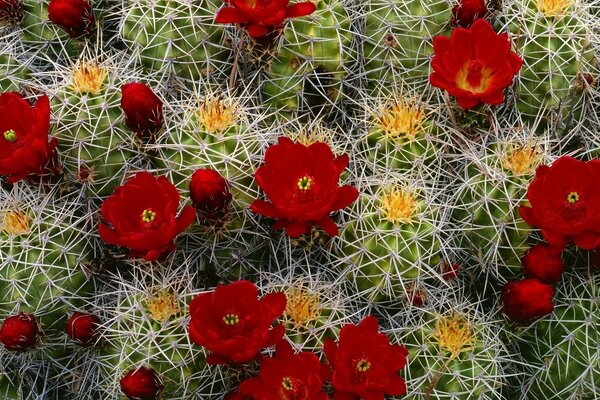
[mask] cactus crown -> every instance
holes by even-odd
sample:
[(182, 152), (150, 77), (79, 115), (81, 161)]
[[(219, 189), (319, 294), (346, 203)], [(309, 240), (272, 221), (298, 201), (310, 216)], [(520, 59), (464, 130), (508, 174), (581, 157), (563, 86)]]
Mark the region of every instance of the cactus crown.
[(300, 282), (297, 282), (286, 291), (287, 303), (284, 313), (284, 317), (292, 323), (297, 328), (305, 327), (317, 319), (321, 316), (321, 306), (318, 293), (311, 292), (305, 285)]
[(179, 314), (181, 310), (181, 308), (178, 300), (176, 294), (172, 293), (167, 290), (160, 290), (149, 296), (146, 305), (151, 317), (155, 320), (161, 322), (166, 322), (170, 320), (170, 318)]
[(406, 138), (410, 140), (414, 139), (418, 133), (423, 130), (423, 124), (426, 117), (422, 106), (410, 99), (405, 99), (400, 97), (393, 100), (381, 108), (378, 114), (374, 116), (374, 125), (382, 130), (388, 138)]
[(540, 149), (536, 146), (531, 144), (527, 145), (514, 145), (506, 144), (502, 160), (503, 167), (517, 175), (532, 174), (541, 161), (541, 154)]
[(236, 113), (236, 105), (221, 98), (206, 97), (202, 102), (196, 113), (197, 120), (200, 128), (208, 132), (215, 133), (221, 133), (234, 126), (237, 120)]
[(31, 223), (31, 217), (27, 214), (20, 211), (8, 211), (3, 214), (0, 226), (0, 229), (10, 236), (16, 236), (28, 233), (30, 229)]
[(536, 6), (539, 11), (548, 17), (556, 17), (564, 15), (567, 9), (574, 4), (573, 0), (537, 0)]
[(80, 60), (76, 65), (74, 65), (71, 71), (71, 85), (70, 87), (72, 91), (78, 94), (99, 94), (102, 88), (103, 83), (108, 74), (108, 69), (102, 66), (96, 61), (87, 62), (89, 61)]
[(455, 312), (451, 312), (448, 316), (441, 316), (437, 319), (434, 331), (432, 333), (432, 337), (438, 345), (440, 349), (444, 350), (450, 353), (454, 356), (473, 347), (474, 341), (473, 332), (471, 324), (465, 320), (464, 316)]
[(393, 187), (380, 197), (382, 217), (392, 223), (404, 224), (408, 224), (412, 223), (413, 219), (419, 208), (418, 202), (414, 193), (405, 188)]

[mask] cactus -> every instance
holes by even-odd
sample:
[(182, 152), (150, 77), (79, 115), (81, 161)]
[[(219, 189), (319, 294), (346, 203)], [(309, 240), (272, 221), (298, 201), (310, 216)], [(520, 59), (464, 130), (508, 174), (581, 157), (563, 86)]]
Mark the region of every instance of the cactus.
[(0, 48), (3, 50), (0, 53), (0, 92), (19, 91), (20, 87), (27, 79), (29, 72), (28, 68), (18, 59), (18, 53), (15, 49), (15, 43), (9, 39), (0, 41)]

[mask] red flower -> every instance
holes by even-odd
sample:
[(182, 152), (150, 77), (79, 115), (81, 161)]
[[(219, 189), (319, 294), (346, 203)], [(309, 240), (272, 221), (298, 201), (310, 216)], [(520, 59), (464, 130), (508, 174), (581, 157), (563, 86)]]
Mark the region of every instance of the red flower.
[(50, 123), (50, 104), (47, 96), (41, 96), (32, 107), (19, 93), (9, 92), (0, 94), (0, 175), (8, 175), (8, 181), (13, 183), (32, 175), (39, 175), (43, 174), (56, 155), (55, 150), (57, 142), (55, 138), (48, 141), (48, 134)]
[(97, 316), (78, 312), (74, 312), (68, 321), (65, 329), (68, 336), (81, 345), (89, 345), (94, 343), (98, 336), (98, 327), (101, 322)]
[(227, 285), (217, 287), (214, 291), (200, 294), (190, 302), (190, 311), (191, 319), (189, 327), (189, 332), (191, 340), (212, 352), (207, 358), (208, 364), (237, 363), (243, 363), (253, 360), (262, 348), (273, 346), (284, 336), (284, 328), (281, 324), (272, 328), (272, 324), (283, 312), (286, 305), (286, 296), (282, 293), (270, 293), (259, 299), (257, 287), (251, 282), (241, 280)]
[(331, 236), (337, 235), (338, 229), (335, 223), (329, 216), (331, 212), (345, 208), (357, 199), (359, 192), (350, 185), (339, 187), (338, 182), (341, 174), (349, 163), (348, 155), (343, 155), (336, 158), (327, 144), (318, 142), (308, 146), (292, 142), (289, 138), (281, 137), (278, 144), (272, 145), (267, 149), (265, 156), (265, 164), (258, 169), (255, 175), (258, 185), (263, 189), (270, 201), (256, 200), (250, 206), (255, 213), (277, 219), (274, 229), (285, 229), (289, 237), (297, 237), (307, 232), (312, 224), (316, 224)]
[(506, 33), (497, 34), (487, 20), (479, 19), (474, 22), (469, 29), (458, 27), (453, 30), (450, 38), (439, 36), (434, 37), (434, 57), (432, 61), (432, 68), (434, 72), (430, 75), (430, 81), (433, 86), (447, 90), (450, 95), (456, 97), (458, 104), (465, 109), (472, 108), (480, 103), (499, 104), (504, 101), (504, 91), (512, 82), (514, 77), (520, 70), (523, 60), (515, 53), (510, 50), (510, 43)]
[(0, 0), (0, 22), (7, 22), (12, 24), (16, 24), (22, 20), (24, 15), (23, 10), (23, 6), (21, 0)]
[(25, 351), (34, 347), (37, 343), (38, 331), (37, 323), (34, 315), (21, 313), (18, 315), (7, 317), (4, 321), (0, 329), (0, 342), (4, 345), (6, 349), (13, 351)]
[(316, 9), (315, 3), (309, 1), (288, 5), (290, 0), (232, 0), (226, 1), (229, 6), (219, 10), (214, 21), (220, 23), (234, 23), (246, 26), (248, 33), (253, 37), (261, 37), (278, 28), (282, 25), (285, 19), (305, 16), (313, 13)]
[(487, 12), (488, 11), (484, 0), (460, 0), (459, 3), (454, 6), (452, 10), (453, 16), (453, 23), (457, 25), (462, 27), (467, 28), (477, 19), (484, 18)]
[(125, 114), (125, 121), (127, 126), (139, 135), (152, 135), (160, 129), (163, 123), (163, 103), (149, 87), (142, 83), (128, 83), (121, 87), (122, 94), (121, 101), (121, 106)]
[(212, 219), (217, 218), (227, 213), (230, 204), (232, 200), (232, 196), (229, 190), (228, 183), (217, 171), (210, 169), (198, 169), (192, 176), (190, 184), (190, 196), (194, 206), (202, 217), (206, 219)]
[(460, 265), (456, 263), (449, 263), (446, 262), (442, 263), (442, 277), (447, 281), (453, 280), (456, 279), (460, 270)]
[(539, 280), (531, 278), (507, 283), (504, 288), (502, 295), (503, 304), (503, 311), (512, 321), (523, 323), (528, 323), (553, 311), (552, 297), (554, 293), (553, 287), (549, 285), (541, 283)]
[(121, 389), (128, 399), (133, 400), (155, 400), (159, 398), (160, 393), (164, 387), (155, 371), (152, 369), (141, 367), (141, 368), (129, 371), (120, 381)]
[(190, 206), (185, 206), (178, 218), (176, 214), (179, 203), (179, 194), (175, 186), (168, 181), (165, 176), (155, 177), (147, 172), (138, 172), (134, 177), (130, 179), (122, 186), (117, 187), (114, 193), (103, 202), (101, 210), (104, 221), (99, 226), (100, 239), (109, 244), (130, 248), (129, 257), (141, 256), (148, 261), (153, 261), (159, 258), (162, 254), (173, 250), (175, 246), (173, 242), (176, 236), (187, 228), (195, 218), (195, 210)]
[(357, 326), (348, 323), (341, 330), (337, 346), (331, 338), (326, 340), (324, 350), (330, 364), (333, 368), (331, 383), (335, 390), (334, 399), (339, 400), (382, 399), (386, 394), (397, 396), (404, 394), (407, 390), (404, 380), (397, 374), (406, 364), (407, 349), (399, 345), (391, 345), (387, 336), (378, 332), (378, 321), (374, 316), (368, 316)]
[(527, 252), (522, 259), (522, 263), (524, 267), (525, 274), (530, 277), (536, 278), (545, 283), (555, 283), (559, 281), (564, 270), (564, 264), (561, 257), (562, 247), (550, 246), (543, 244), (538, 244)]
[(73, 38), (79, 37), (85, 35), (91, 35), (94, 30), (95, 21), (91, 4), (86, 0), (51, 0), (48, 6), (48, 18), (54, 23), (59, 26)]
[(600, 246), (600, 184), (600, 160), (594, 160), (586, 163), (570, 157), (564, 156), (555, 161), (551, 166), (541, 166), (537, 168), (535, 177), (529, 186), (527, 196), (531, 207), (521, 206), (519, 211), (524, 220), (533, 226), (540, 228), (544, 238), (550, 245), (564, 247), (568, 242), (572, 241), (582, 249), (591, 250)]
[(287, 341), (283, 340), (277, 344), (275, 357), (263, 359), (258, 377), (248, 379), (241, 384), (240, 392), (250, 396), (255, 399), (262, 399), (275, 400), (279, 399), (296, 400), (327, 400), (328, 396), (322, 389), (329, 376), (327, 365), (321, 364), (317, 356), (310, 352), (301, 352), (295, 355), (291, 346)]

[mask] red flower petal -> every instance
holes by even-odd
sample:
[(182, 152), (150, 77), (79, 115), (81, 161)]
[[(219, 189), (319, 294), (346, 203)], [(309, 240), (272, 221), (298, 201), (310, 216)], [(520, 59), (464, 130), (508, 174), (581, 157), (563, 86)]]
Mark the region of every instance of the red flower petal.
[(269, 31), (269, 29), (267, 26), (260, 24), (253, 23), (247, 26), (247, 30), (250, 35), (251, 36), (256, 38), (265, 36)]
[(240, 24), (244, 23), (248, 23), (249, 21), (246, 16), (242, 13), (236, 8), (231, 7), (227, 7), (219, 10), (215, 18), (215, 23), (236, 23)]
[(310, 1), (308, 2), (302, 2), (291, 5), (286, 8), (286, 18), (293, 18), (305, 16), (313, 13), (316, 9), (316, 5)]
[(318, 226), (322, 229), (329, 235), (333, 237), (337, 236), (338, 234), (338, 228), (335, 222), (328, 216), (317, 221)]

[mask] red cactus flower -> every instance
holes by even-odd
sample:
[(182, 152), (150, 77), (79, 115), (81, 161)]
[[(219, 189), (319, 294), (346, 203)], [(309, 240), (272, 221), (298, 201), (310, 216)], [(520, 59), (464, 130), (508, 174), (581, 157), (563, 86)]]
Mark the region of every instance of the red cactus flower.
[(562, 247), (572, 241), (582, 249), (591, 250), (600, 246), (600, 183), (600, 160), (594, 160), (587, 163), (567, 156), (558, 159), (550, 166), (543, 165), (537, 168), (535, 177), (528, 188), (527, 197), (531, 207), (523, 205), (519, 210), (523, 219), (531, 225), (540, 228), (544, 238), (550, 245)]
[(157, 400), (164, 387), (155, 371), (146, 367), (142, 367), (137, 369), (129, 371), (120, 381), (121, 390), (129, 400)]
[(189, 333), (192, 341), (212, 352), (207, 358), (207, 362), (211, 364), (236, 363), (244, 363), (254, 359), (262, 348), (273, 346), (284, 336), (284, 327), (280, 325), (272, 327), (272, 323), (283, 313), (286, 305), (286, 296), (282, 293), (270, 293), (259, 299), (257, 287), (251, 282), (241, 280), (230, 284), (217, 287), (214, 291), (200, 294), (190, 302), (190, 311), (191, 319), (189, 327)]
[(289, 6), (289, 0), (231, 0), (227, 2), (228, 6), (219, 10), (214, 22), (227, 24), (232, 23), (244, 25), (251, 36), (256, 38), (262, 37), (280, 27), (286, 19), (300, 17), (308, 15), (314, 12), (316, 9), (315, 3), (309, 1), (296, 3)]
[(406, 392), (406, 386), (404, 380), (398, 375), (398, 371), (406, 365), (406, 358), (408, 351), (402, 345), (391, 345), (388, 336), (378, 332), (378, 321), (374, 316), (368, 316), (359, 325), (347, 324), (341, 329), (338, 344), (330, 339), (326, 340), (324, 350), (333, 371), (331, 383), (335, 390), (334, 399), (381, 399), (386, 395), (400, 396)]
[(38, 326), (34, 315), (20, 313), (18, 315), (7, 317), (0, 328), (0, 342), (9, 350), (22, 352), (32, 348), (36, 345), (38, 336)]
[(466, 28), (468, 28), (476, 19), (484, 18), (488, 11), (484, 0), (461, 0), (452, 8), (453, 18), (453, 24)]
[(32, 107), (19, 93), (8, 92), (0, 94), (0, 175), (8, 176), (8, 181), (13, 183), (32, 175), (41, 175), (45, 173), (55, 157), (57, 141), (54, 137), (49, 141), (48, 134), (50, 123), (50, 104), (47, 96), (40, 96)]
[(163, 103), (149, 87), (142, 83), (128, 83), (121, 87), (122, 96), (121, 99), (121, 106), (124, 112), (126, 125), (140, 136), (148, 135), (152, 135), (160, 129), (163, 123)]
[(175, 237), (189, 226), (195, 218), (195, 210), (188, 206), (184, 207), (181, 213), (177, 217), (177, 209), (179, 205), (179, 194), (175, 186), (163, 176), (155, 177), (149, 172), (138, 172), (135, 176), (127, 181), (124, 185), (117, 187), (114, 193), (103, 202), (101, 210), (104, 222), (99, 225), (99, 233), (102, 240), (109, 244), (128, 248), (130, 257), (142, 257), (148, 261), (155, 261), (164, 253), (171, 251), (175, 248), (174, 241)]
[(51, 0), (48, 6), (48, 16), (51, 21), (62, 28), (70, 37), (75, 38), (86, 35), (91, 35), (94, 31), (95, 21), (91, 4), (86, 0)]
[(275, 357), (262, 359), (258, 377), (248, 379), (241, 384), (240, 392), (249, 396), (254, 399), (279, 399), (328, 400), (327, 394), (323, 391), (323, 387), (329, 376), (329, 371), (327, 365), (321, 363), (316, 355), (310, 352), (301, 352), (295, 355), (290, 344), (284, 339), (277, 344)]
[(505, 285), (502, 295), (503, 305), (503, 312), (513, 321), (523, 323), (528, 323), (552, 312), (554, 308), (552, 302), (554, 290), (552, 286), (541, 283), (538, 279), (524, 279), (520, 281), (510, 282)]
[(520, 70), (522, 63), (522, 59), (510, 49), (510, 43), (506, 33), (497, 34), (489, 22), (480, 18), (474, 22), (469, 29), (458, 27), (453, 30), (450, 38), (439, 36), (434, 37), (434, 57), (432, 61), (433, 72), (430, 76), (430, 82), (433, 86), (447, 90), (450, 95), (456, 97), (458, 104), (466, 110), (482, 103), (497, 105), (504, 101), (504, 91), (512, 82), (514, 77)]
[(522, 259), (525, 274), (529, 277), (536, 278), (545, 283), (555, 283), (559, 281), (564, 270), (564, 264), (561, 257), (562, 247), (550, 246), (542, 243), (535, 246), (526, 253)]
[(280, 137), (278, 143), (269, 147), (265, 155), (265, 164), (258, 169), (255, 175), (257, 183), (264, 191), (270, 201), (256, 200), (251, 204), (251, 208), (255, 213), (277, 219), (273, 229), (285, 229), (289, 237), (297, 237), (307, 232), (312, 224), (316, 224), (331, 236), (338, 235), (338, 227), (330, 217), (331, 212), (345, 208), (357, 199), (359, 193), (354, 187), (347, 185), (340, 188), (338, 182), (341, 174), (349, 163), (348, 155), (343, 155), (336, 158), (327, 144), (319, 142), (306, 146), (284, 137)]
[(190, 195), (194, 207), (203, 218), (208, 219), (214, 219), (226, 214), (229, 208), (232, 198), (227, 181), (216, 171), (211, 169), (198, 169), (192, 176), (190, 184)]
[(99, 318), (95, 315), (78, 312), (74, 312), (67, 322), (65, 330), (69, 337), (79, 344), (84, 345), (90, 345), (95, 342), (99, 335), (98, 328), (101, 322)]

